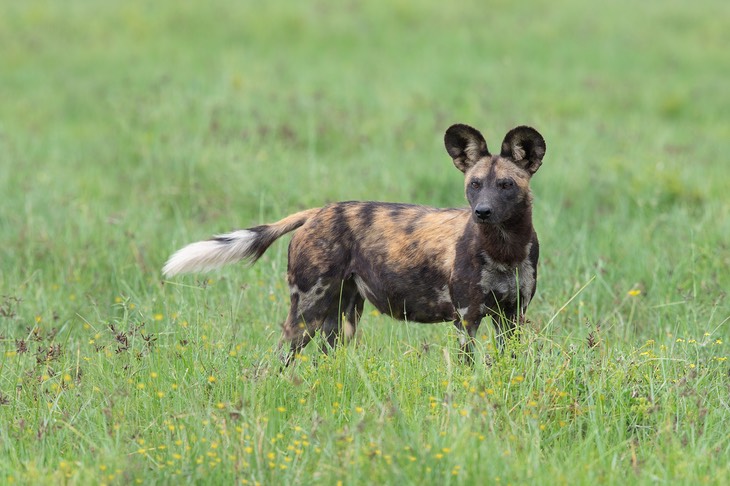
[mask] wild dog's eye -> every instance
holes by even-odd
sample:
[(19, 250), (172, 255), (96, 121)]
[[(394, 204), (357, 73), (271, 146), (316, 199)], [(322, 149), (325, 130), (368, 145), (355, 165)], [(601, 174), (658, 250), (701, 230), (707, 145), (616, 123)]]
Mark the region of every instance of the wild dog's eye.
[(513, 187), (515, 182), (511, 179), (506, 179), (498, 182), (498, 186), (502, 189), (509, 189)]
[(481, 187), (481, 183), (477, 180), (474, 180), (470, 182), (470, 184), (471, 188), (475, 189), (479, 189)]

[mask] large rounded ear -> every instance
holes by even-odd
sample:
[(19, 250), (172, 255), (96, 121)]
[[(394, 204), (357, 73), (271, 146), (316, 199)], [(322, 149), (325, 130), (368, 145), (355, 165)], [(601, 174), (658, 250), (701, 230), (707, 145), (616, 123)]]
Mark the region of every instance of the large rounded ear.
[(448, 128), (444, 137), (444, 141), (447, 152), (452, 157), (454, 164), (460, 171), (465, 172), (479, 160), (485, 156), (490, 156), (485, 139), (479, 131), (467, 125), (461, 124), (455, 124)]
[(542, 163), (542, 160), (546, 152), (546, 144), (541, 134), (531, 127), (523, 126), (519, 126), (509, 131), (505, 137), (501, 147), (501, 156), (512, 160), (515, 164), (529, 172), (531, 176), (538, 170)]

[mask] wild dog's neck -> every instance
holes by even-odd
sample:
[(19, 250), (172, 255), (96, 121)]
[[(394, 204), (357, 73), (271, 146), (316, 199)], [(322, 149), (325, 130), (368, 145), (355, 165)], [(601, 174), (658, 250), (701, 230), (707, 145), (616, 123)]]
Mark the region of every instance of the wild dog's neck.
[(533, 231), (531, 207), (527, 205), (525, 209), (506, 221), (498, 225), (480, 225), (472, 222), (479, 235), (480, 245), (494, 261), (508, 265), (517, 265), (528, 257), (528, 246), (532, 239)]

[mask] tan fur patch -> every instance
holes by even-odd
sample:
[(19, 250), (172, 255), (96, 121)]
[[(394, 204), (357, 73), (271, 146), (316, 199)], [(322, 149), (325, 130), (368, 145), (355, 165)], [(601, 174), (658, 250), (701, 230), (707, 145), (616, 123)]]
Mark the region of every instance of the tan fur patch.
[(439, 211), (428, 211), (421, 207), (412, 207), (392, 215), (386, 208), (376, 211), (371, 229), (364, 231), (365, 235), (362, 241), (364, 247), (369, 248), (385, 247), (383, 257), (395, 271), (422, 265), (438, 266), (444, 273), (449, 274), (453, 266), (456, 241), (461, 234), (469, 214), (467, 210)]

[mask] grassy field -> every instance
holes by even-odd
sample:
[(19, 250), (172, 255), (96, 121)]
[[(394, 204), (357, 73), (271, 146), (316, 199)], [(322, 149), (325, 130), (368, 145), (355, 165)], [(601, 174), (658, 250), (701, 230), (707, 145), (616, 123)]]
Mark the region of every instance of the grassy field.
[[(4, 1), (0, 10), (0, 483), (35, 484), (649, 484), (722, 484), (730, 475), (730, 228), (729, 3), (711, 0), (650, 2), (510, 1), (191, 2)], [(508, 354), (495, 352), (491, 324), (482, 324), (475, 367), (460, 364), (454, 326), (404, 324), (379, 315), (367, 304), (357, 342), (324, 357), (313, 343), (296, 365), (280, 374), (276, 346), (288, 305), (285, 240), (275, 244), (256, 266), (163, 281), (159, 271), (171, 251), (215, 233), (275, 220), (298, 210), (336, 200), (386, 200), (445, 206), (464, 206), (462, 178), (443, 149), (443, 131), (455, 121), (477, 126), (495, 149), (508, 129), (520, 124), (534, 125), (547, 139), (547, 156), (533, 181), (535, 219), (542, 250), (537, 293), (519, 343)]]

